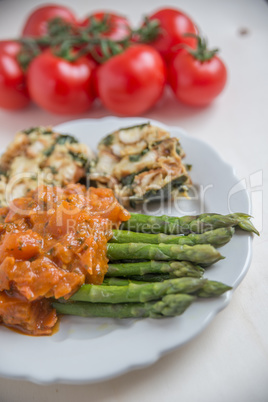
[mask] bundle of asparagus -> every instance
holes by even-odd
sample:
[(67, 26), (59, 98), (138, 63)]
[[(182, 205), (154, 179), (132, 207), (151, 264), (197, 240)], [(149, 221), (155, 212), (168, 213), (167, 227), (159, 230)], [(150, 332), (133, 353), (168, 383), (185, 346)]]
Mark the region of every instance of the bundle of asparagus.
[(204, 214), (197, 216), (186, 216), (179, 218), (164, 216), (158, 217), (139, 214), (132, 214), (129, 221), (121, 225), (121, 230), (114, 230), (112, 238), (107, 246), (107, 255), (110, 261), (107, 274), (102, 285), (85, 284), (67, 301), (62, 300), (54, 301), (53, 305), (58, 313), (91, 317), (111, 317), (115, 318), (146, 317), (157, 318), (166, 316), (170, 317), (182, 314), (196, 298), (206, 298), (219, 296), (232, 288), (220, 282), (208, 280), (203, 277), (205, 267), (214, 263), (223, 258), (216, 248), (228, 243), (231, 239), (237, 227), (250, 232), (258, 233), (246, 214), (238, 213), (228, 215), (210, 214)]

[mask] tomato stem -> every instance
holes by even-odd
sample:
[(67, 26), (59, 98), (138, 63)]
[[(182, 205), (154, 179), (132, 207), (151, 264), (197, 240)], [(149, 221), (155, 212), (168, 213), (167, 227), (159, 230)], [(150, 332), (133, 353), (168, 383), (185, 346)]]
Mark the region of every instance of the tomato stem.
[(187, 33), (183, 35), (186, 37), (193, 37), (197, 40), (197, 44), (196, 49), (193, 49), (189, 47), (184, 46), (191, 55), (196, 59), (202, 62), (208, 61), (212, 59), (219, 50), (218, 48), (215, 48), (211, 50), (207, 49), (207, 40), (199, 35), (192, 33)]
[[(59, 18), (55, 18), (49, 21), (48, 26), (48, 34), (38, 38), (26, 37), (17, 40), (22, 44), (22, 49), (18, 56), (18, 60), (23, 70), (26, 70), (33, 58), (40, 54), (43, 48), (52, 48), (54, 53), (59, 57), (63, 58), (71, 62), (76, 60), (83, 55), (89, 54), (99, 63), (103, 63), (112, 57), (122, 52), (134, 42), (145, 43), (152, 41), (158, 36), (160, 29), (158, 20), (149, 20), (146, 16), (141, 26), (137, 29), (129, 29), (129, 34), (123, 40), (117, 41), (107, 38), (103, 35), (112, 28), (112, 22), (108, 13), (103, 19), (99, 21), (93, 16), (89, 18), (88, 24), (84, 27), (77, 27)], [(79, 50), (74, 52), (74, 48)]]
[(151, 42), (156, 39), (160, 32), (160, 24), (158, 20), (156, 19), (151, 20), (147, 17), (145, 15), (144, 20), (142, 26), (136, 30), (132, 30), (132, 36), (136, 37), (137, 42), (147, 43)]

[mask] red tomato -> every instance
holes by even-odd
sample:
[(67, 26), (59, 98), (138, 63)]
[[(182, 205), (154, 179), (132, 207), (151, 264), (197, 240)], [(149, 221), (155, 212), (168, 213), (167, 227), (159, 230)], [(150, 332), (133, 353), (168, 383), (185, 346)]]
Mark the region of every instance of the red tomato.
[(16, 58), (19, 52), (21, 47), (19, 43), (12, 41), (1, 41), (0, 44), (0, 107), (3, 108), (13, 110), (22, 108), (28, 105), (29, 101), (30, 101), (26, 84), (25, 76)]
[(47, 32), (47, 24), (49, 20), (53, 19), (58, 17), (68, 22), (75, 24), (76, 20), (72, 12), (66, 7), (59, 5), (53, 4), (49, 4), (51, 5), (42, 6), (34, 10), (27, 19), (22, 32), (22, 36), (28, 36), (39, 37), (45, 35)]
[(104, 22), (106, 18), (109, 29), (106, 31), (100, 33), (102, 37), (108, 38), (117, 41), (124, 39), (130, 34), (130, 23), (127, 18), (123, 16), (108, 12), (95, 12), (84, 19), (79, 25), (83, 27), (90, 26), (90, 21), (92, 17), (98, 22)]
[(122, 115), (137, 115), (143, 113), (154, 105), (161, 96), (163, 91), (166, 80), (166, 72), (164, 63), (160, 55), (152, 48), (146, 45), (134, 45), (126, 50), (125, 52), (115, 56), (99, 67), (96, 72), (96, 84), (98, 94), (102, 102), (108, 109), (117, 114)]
[(50, 50), (47, 50), (35, 58), (30, 65), (27, 76), (27, 80), (30, 96), (38, 105), (47, 110), (54, 113), (65, 114), (72, 114), (83, 113), (89, 109), (94, 99), (93, 78), (93, 74), (96, 64), (85, 57), (81, 57), (76, 61), (70, 62), (53, 54)]
[(184, 103), (196, 106), (203, 106), (209, 104), (223, 89), (225, 85), (227, 77), (226, 67), (219, 57), (214, 55), (210, 60), (205, 61), (201, 61), (196, 58), (185, 49), (182, 49), (175, 57), (172, 61), (169, 67), (169, 82), (177, 98)]
[(178, 45), (185, 44), (191, 47), (195, 47), (196, 43), (196, 39), (194, 38), (184, 36), (184, 34), (189, 33), (197, 34), (198, 31), (192, 20), (186, 15), (182, 12), (176, 9), (165, 8), (156, 12), (149, 17), (150, 20), (156, 19), (159, 20), (161, 32), (156, 40), (150, 43), (150, 45), (160, 52), (164, 59), (168, 62), (172, 59), (173, 55), (178, 51)]

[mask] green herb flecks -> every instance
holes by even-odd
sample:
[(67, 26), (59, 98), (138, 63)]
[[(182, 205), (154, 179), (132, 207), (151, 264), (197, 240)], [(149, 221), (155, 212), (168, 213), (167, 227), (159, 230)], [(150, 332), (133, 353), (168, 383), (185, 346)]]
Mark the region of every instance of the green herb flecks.
[(141, 170), (141, 171), (133, 173), (122, 178), (121, 181), (122, 185), (125, 186), (130, 185), (134, 182), (135, 176), (139, 175), (140, 174), (149, 170), (148, 168), (145, 168)]
[(66, 144), (67, 143), (73, 144), (75, 143), (79, 143), (77, 139), (70, 135), (66, 134), (62, 134), (58, 136), (53, 144), (49, 147), (43, 151), (43, 154), (48, 157), (54, 152), (55, 147), (57, 144), (62, 145)]
[(139, 161), (142, 157), (143, 156), (150, 151), (149, 150), (147, 147), (146, 149), (145, 149), (139, 154), (134, 154), (129, 156), (129, 161), (131, 162), (135, 162)]
[(85, 155), (81, 153), (77, 153), (70, 151), (69, 152), (69, 153), (77, 163), (81, 164), (82, 168), (83, 167), (87, 164), (88, 160), (88, 159)]
[(30, 127), (30, 128), (22, 130), (22, 132), (28, 135), (37, 130), (38, 129), (40, 128), (38, 127)]
[(150, 122), (145, 122), (147, 123), (141, 123), (143, 124), (136, 125), (125, 127), (119, 129), (118, 131), (125, 131), (137, 128), (142, 129), (145, 127), (150, 125)]
[(108, 135), (101, 140), (100, 144), (107, 146), (113, 145), (112, 144), (114, 140), (114, 135), (112, 134), (110, 134)]
[(71, 144), (74, 143), (78, 143), (78, 140), (74, 137), (70, 135), (66, 134), (60, 134), (62, 135), (58, 136), (55, 142), (57, 144), (63, 145), (64, 144), (67, 142)]

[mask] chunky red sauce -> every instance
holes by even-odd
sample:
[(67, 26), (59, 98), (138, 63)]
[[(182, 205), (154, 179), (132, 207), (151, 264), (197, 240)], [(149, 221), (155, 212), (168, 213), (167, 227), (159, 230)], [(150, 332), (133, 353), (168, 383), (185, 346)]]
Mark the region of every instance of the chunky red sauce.
[(131, 215), (117, 202), (111, 189), (101, 189), (91, 188), (87, 191), (83, 185), (70, 185), (65, 188), (49, 187), (42, 187), (30, 193), (25, 197), (14, 200), (9, 208), (3, 208), (0, 212), (3, 221), (0, 225), (0, 319), (5, 325), (16, 327), (25, 332), (35, 335), (49, 335), (57, 321), (56, 311), (51, 307), (50, 298), (58, 298), (63, 297), (67, 300), (83, 283), (101, 284), (108, 267), (108, 260), (106, 256), (106, 245), (112, 234), (111, 229), (119, 226), (121, 222), (129, 219)]

